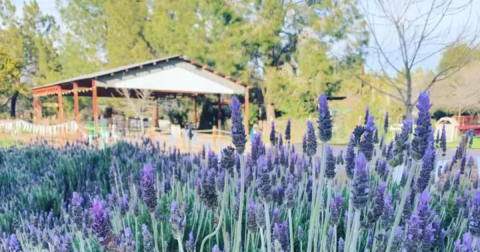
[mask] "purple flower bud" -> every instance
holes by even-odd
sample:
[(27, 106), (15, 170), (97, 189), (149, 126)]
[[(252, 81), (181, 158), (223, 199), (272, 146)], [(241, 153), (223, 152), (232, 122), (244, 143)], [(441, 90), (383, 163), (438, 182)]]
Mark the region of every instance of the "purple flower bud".
[(424, 191), (427, 187), (429, 183), (431, 178), (431, 174), (435, 167), (435, 150), (433, 147), (433, 143), (431, 143), (431, 145), (425, 150), (422, 165), (420, 172), (420, 175), (417, 180), (416, 187), (416, 192), (419, 193)]
[(302, 241), (304, 236), (304, 234), (303, 230), (301, 226), (298, 226), (298, 234), (297, 236), (299, 241)]
[(311, 121), (308, 121), (307, 124), (307, 139), (306, 144), (307, 142), (307, 149), (306, 147), (307, 153), (307, 155), (310, 156), (310, 157), (315, 155), (317, 150), (317, 143), (316, 139), (315, 132), (313, 125)]
[(288, 230), (288, 226), (285, 222), (283, 223), (275, 223), (272, 236), (273, 240), (277, 240), (280, 244), (283, 251), (289, 251), (289, 239)]
[(8, 247), (8, 251), (11, 252), (18, 252), (22, 251), (22, 247), (20, 243), (15, 234), (11, 234), (9, 238), (7, 238), (7, 242), (5, 242)]
[(209, 209), (214, 210), (218, 205), (218, 197), (216, 189), (216, 177), (215, 170), (211, 169), (207, 174), (203, 176), (201, 184), (201, 193), (200, 198)]
[(472, 235), (476, 237), (480, 237), (480, 190), (479, 192), (478, 190), (474, 192), (472, 200), (472, 209), (470, 214), (469, 223), (469, 230)]
[(326, 96), (323, 93), (319, 98), (319, 116), (318, 120), (319, 136), (320, 140), (324, 142), (328, 142), (332, 137), (332, 121), (331, 117)]
[(247, 228), (252, 232), (256, 232), (257, 228), (256, 218), (256, 214), (255, 204), (253, 199), (251, 199), (247, 210)]
[(255, 210), (256, 222), (257, 226), (260, 228), (264, 228), (266, 224), (265, 212), (263, 206), (263, 204), (256, 204)]
[(474, 189), (478, 189), (479, 179), (478, 175), (473, 182), (472, 184), (472, 188)]
[(440, 143), (441, 148), (443, 153), (442, 152), (442, 156), (445, 156), (446, 154), (447, 147), (446, 136), (446, 132), (445, 123), (442, 128)]
[(78, 228), (80, 228), (82, 225), (83, 215), (83, 211), (82, 204), (83, 200), (81, 196), (76, 192), (74, 192), (72, 196), (72, 198), (71, 202), (72, 206), (71, 211), (72, 209), (72, 215), (73, 221), (77, 227)]
[(126, 196), (124, 196), (120, 198), (120, 211), (121, 215), (125, 215), (128, 212), (129, 206), (128, 202), (129, 204), (128, 197)]
[(331, 216), (330, 219), (330, 223), (331, 225), (335, 225), (338, 224), (343, 208), (343, 199), (341, 195), (339, 194), (337, 194), (335, 198), (331, 198), (330, 201), (330, 212)]
[(219, 249), (218, 245), (215, 245), (212, 250), (212, 252), (223, 252)]
[[(124, 229), (122, 234), (121, 237), (121, 242), (120, 246), (123, 251), (135, 251), (136, 244), (134, 236), (131, 231), (130, 227), (128, 227)], [(71, 251), (69, 250), (64, 250), (67, 251)]]
[(285, 198), (285, 206), (290, 209), (294, 207), (296, 202), (295, 201), (295, 192), (292, 181), (291, 183), (290, 181), (287, 186), (287, 188), (285, 192), (286, 197)]
[(363, 153), (368, 161), (372, 159), (374, 147), (374, 131), (376, 130), (373, 116), (369, 115), (367, 123), (365, 127), (365, 130), (360, 140), (359, 150)]
[(360, 140), (365, 130), (365, 127), (362, 125), (356, 125), (352, 133), (354, 141), (354, 146), (357, 147), (359, 146), (360, 142)]
[(156, 191), (155, 187), (156, 181), (152, 164), (144, 164), (143, 169), (141, 171), (142, 193), (143, 200), (144, 202), (147, 206), (150, 212), (154, 211), (157, 204), (157, 200)]
[(344, 237), (340, 237), (339, 241), (338, 242), (338, 251), (344, 251), (345, 242), (343, 238)]
[(190, 251), (191, 252), (195, 250), (195, 242), (194, 233), (192, 232), (189, 233), (189, 238), (187, 242), (185, 244), (185, 249), (186, 247), (187, 251)]
[(277, 141), (276, 140), (276, 134), (275, 123), (273, 120), (271, 123), (270, 140), (272, 146), (276, 146)]
[(107, 209), (105, 209), (101, 201), (95, 198), (92, 203), (91, 214), (92, 222), (91, 227), (94, 232), (97, 236), (101, 245), (105, 248), (110, 245), (111, 242), (114, 242), (114, 236), (110, 228), (110, 223)]
[(384, 133), (387, 133), (388, 132), (389, 122), (389, 114), (387, 111), (385, 115), (384, 126)]
[(285, 132), (285, 139), (288, 141), (286, 142), (290, 142), (291, 136), (291, 118), (288, 118), (286, 127)]
[(142, 231), (143, 241), (144, 251), (153, 251), (155, 250), (154, 241), (150, 232), (145, 224), (143, 224), (142, 227)]
[(170, 222), (172, 230), (174, 237), (182, 239), (185, 227), (185, 223), (186, 221), (184, 215), (179, 207), (177, 202), (174, 199), (171, 203), (171, 210), (169, 222)]
[(347, 176), (349, 179), (353, 179), (354, 175), (355, 163), (355, 158), (356, 158), (354, 146), (354, 136), (352, 133), (350, 140), (346, 153), (345, 159), (346, 165), (345, 167)]
[(370, 110), (368, 106), (367, 105), (365, 112), (364, 120), (364, 124), (365, 126), (368, 122), (368, 118), (370, 115)]
[(392, 224), (394, 220), (395, 216), (395, 212), (391, 203), (391, 194), (387, 193), (384, 200), (384, 208), (382, 218), (383, 222), (384, 222), (388, 225)]
[(367, 165), (367, 161), (363, 153), (360, 153), (356, 160), (356, 166), (355, 173), (352, 185), (352, 201), (354, 208), (358, 210), (365, 207), (368, 201), (369, 189), (368, 181), (369, 181), (368, 171), (366, 165)]
[(432, 126), (431, 126), (429, 110), (431, 106), (429, 98), (427, 92), (422, 92), (419, 96), (417, 105), (416, 106), (419, 111), (418, 116), (415, 122), (417, 126), (415, 127), (414, 137), (412, 141), (412, 156), (415, 160), (419, 160), (423, 157), (426, 150), (429, 144), (429, 138), (431, 134), (432, 130)]
[(335, 158), (332, 150), (329, 145), (327, 148), (327, 155), (325, 175), (328, 179), (334, 179), (336, 174), (335, 167)]
[(257, 189), (258, 194), (260, 198), (263, 202), (270, 202), (272, 198), (271, 185), (271, 180), (270, 175), (268, 172), (265, 161), (263, 156), (261, 157), (260, 157), (257, 163), (258, 175), (259, 176), (256, 181), (257, 183), (256, 187)]
[(236, 148), (239, 154), (243, 154), (245, 149), (246, 140), (246, 136), (245, 129), (243, 125), (243, 118), (241, 110), (241, 106), (237, 98), (233, 97), (230, 105), (232, 122), (231, 133), (232, 141)]

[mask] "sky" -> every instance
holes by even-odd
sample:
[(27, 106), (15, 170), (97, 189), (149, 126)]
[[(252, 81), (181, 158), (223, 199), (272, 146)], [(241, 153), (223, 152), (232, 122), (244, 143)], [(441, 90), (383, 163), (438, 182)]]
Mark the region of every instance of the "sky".
[[(478, 27), (480, 15), (480, 0), (453, 0), (454, 6), (459, 6), (468, 1), (472, 1), (471, 5), (458, 11), (451, 13), (441, 23), (438, 29), (444, 31), (449, 30), (448, 34), (440, 34), (443, 41), (450, 41), (466, 25), (469, 27)], [(388, 28), (381, 20), (378, 16), (380, 12), (379, 7), (375, 4), (376, 0), (359, 0), (360, 4), (359, 10), (365, 13), (370, 13), (369, 16), (374, 24), (373, 28), (376, 32), (379, 40), (386, 48), (389, 56), (389, 60), (396, 66), (400, 66), (401, 62), (401, 57), (397, 49), (399, 46), (398, 41), (395, 36), (394, 30)], [(417, 4), (409, 8), (410, 18), (420, 13), (430, 6), (433, 1), (437, 3), (450, 0), (411, 0)], [(55, 0), (37, 0), (42, 11), (55, 17), (58, 22), (60, 19), (60, 15), (56, 8)], [(423, 69), (435, 70), (438, 63), (441, 57), (441, 53), (438, 53), (419, 63), (417, 66)], [(381, 64), (379, 64), (378, 56), (374, 51), (370, 50), (367, 57), (367, 70), (377, 70), (381, 69)], [(426, 55), (439, 49), (433, 43), (425, 48), (424, 54)], [(21, 8), (26, 0), (11, 0), (17, 6), (18, 14), (21, 15)], [(402, 2), (406, 0), (390, 0), (392, 1)], [(370, 45), (374, 46), (371, 39)], [(388, 73), (393, 69), (387, 69)]]

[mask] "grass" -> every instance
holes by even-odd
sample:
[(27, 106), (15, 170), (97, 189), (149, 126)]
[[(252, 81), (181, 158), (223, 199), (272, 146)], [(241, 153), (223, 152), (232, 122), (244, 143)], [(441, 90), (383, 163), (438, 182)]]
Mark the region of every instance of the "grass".
[[(480, 137), (475, 137), (473, 140), (472, 149), (480, 149)], [(455, 148), (459, 145), (459, 141), (458, 140), (453, 142), (447, 143), (447, 148)], [(462, 138), (460, 136), (456, 138), (458, 139)]]

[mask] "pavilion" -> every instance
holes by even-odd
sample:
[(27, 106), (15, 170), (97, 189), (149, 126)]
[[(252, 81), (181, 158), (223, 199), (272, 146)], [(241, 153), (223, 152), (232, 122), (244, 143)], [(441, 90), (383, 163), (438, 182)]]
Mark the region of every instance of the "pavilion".
[[(38, 123), (41, 115), (39, 115), (41, 104), (39, 98), (45, 96), (58, 96), (58, 116), (59, 124), (64, 121), (63, 101), (62, 96), (74, 96), (74, 112), (76, 124), (80, 125), (78, 96), (92, 97), (93, 118), (95, 134), (98, 134), (98, 110), (97, 97), (124, 97), (118, 89), (137, 90), (147, 89), (151, 90), (152, 96), (156, 99), (168, 96), (180, 95), (190, 97), (195, 100), (195, 125), (197, 121), (197, 96), (204, 94), (212, 94), (218, 96), (218, 118), (220, 118), (222, 100), (222, 96), (235, 95), (245, 95), (245, 128), (248, 133), (249, 93), (251, 86), (228, 75), (223, 74), (208, 66), (194, 61), (183, 55), (177, 55), (120, 67), (73, 78), (37, 87), (32, 89), (34, 110), (34, 124)], [(154, 121), (158, 121), (158, 106), (155, 107), (156, 117)], [(218, 124), (220, 128), (220, 119)]]

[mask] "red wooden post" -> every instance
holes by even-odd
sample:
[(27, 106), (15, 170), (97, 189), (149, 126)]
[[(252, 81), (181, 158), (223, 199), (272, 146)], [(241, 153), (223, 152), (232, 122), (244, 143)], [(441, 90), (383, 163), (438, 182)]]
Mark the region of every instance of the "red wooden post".
[(33, 120), (34, 124), (37, 124), (39, 120), (38, 114), (39, 110), (38, 107), (39, 103), (38, 99), (40, 99), (36, 96), (34, 96), (33, 99), (34, 112), (34, 116)]
[(57, 89), (58, 101), (58, 124), (62, 124), (64, 121), (64, 115), (63, 104), (63, 100), (62, 87), (60, 86), (59, 85)]
[(217, 107), (217, 129), (220, 130), (221, 128), (221, 96), (222, 95), (218, 94)]
[(77, 139), (80, 139), (80, 125), (79, 110), (78, 91), (78, 86), (77, 82), (74, 82), (73, 84), (74, 102), (74, 107), (75, 121), (78, 127), (76, 131)]
[(92, 79), (92, 99), (94, 123), (94, 126), (95, 134), (98, 134), (98, 113), (97, 94), (97, 89), (95, 81), (95, 79)]

